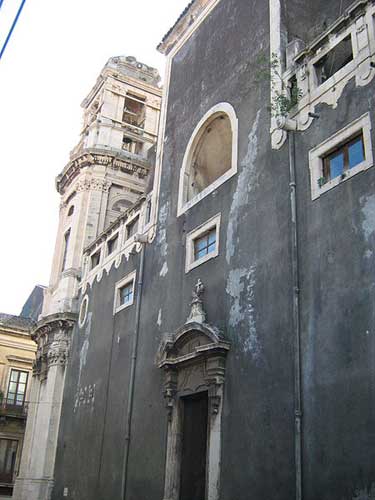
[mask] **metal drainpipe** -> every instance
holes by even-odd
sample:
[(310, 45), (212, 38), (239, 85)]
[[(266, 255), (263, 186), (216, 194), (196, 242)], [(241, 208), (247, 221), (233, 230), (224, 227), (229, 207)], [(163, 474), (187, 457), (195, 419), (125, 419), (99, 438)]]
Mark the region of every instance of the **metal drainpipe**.
[(132, 348), (130, 376), (128, 392), (128, 405), (126, 423), (126, 429), (124, 455), (122, 478), (122, 500), (126, 500), (129, 451), (130, 450), (131, 428), (133, 408), (134, 398), (135, 374), (138, 348), (139, 330), (141, 303), (143, 280), (145, 255), (145, 245), (148, 239), (142, 235), (136, 235), (135, 240), (136, 241), (142, 244), (138, 277), (137, 288), (136, 307), (135, 328)]
[(302, 420), (302, 398), (301, 375), (301, 349), (300, 326), (300, 299), (299, 276), (298, 244), (297, 221), (296, 186), (295, 146), (295, 129), (288, 130), (289, 159), (290, 189), (291, 225), (292, 263), (293, 295), (293, 317), (294, 339), (294, 379), (295, 401), (295, 438), (296, 496), (296, 500), (302, 500), (302, 430), (301, 426)]

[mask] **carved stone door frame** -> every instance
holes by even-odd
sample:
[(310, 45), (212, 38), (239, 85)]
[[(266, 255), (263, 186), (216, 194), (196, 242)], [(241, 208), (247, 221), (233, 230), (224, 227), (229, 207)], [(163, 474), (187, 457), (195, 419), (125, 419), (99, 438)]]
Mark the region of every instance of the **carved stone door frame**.
[(165, 342), (161, 346), (158, 366), (163, 369), (165, 374), (164, 395), (168, 412), (168, 428), (164, 500), (179, 500), (181, 467), (182, 421), (183, 413), (181, 398), (207, 390), (209, 403), (208, 415), (206, 473), (206, 500), (218, 500), (220, 483), (221, 441), (221, 427), (226, 356), (230, 346), (217, 329), (206, 323), (190, 320)]

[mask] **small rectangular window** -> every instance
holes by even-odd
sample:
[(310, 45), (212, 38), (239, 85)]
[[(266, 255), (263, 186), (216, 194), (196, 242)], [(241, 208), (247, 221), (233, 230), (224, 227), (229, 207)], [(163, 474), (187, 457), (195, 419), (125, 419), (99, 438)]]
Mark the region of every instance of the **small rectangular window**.
[(136, 272), (134, 271), (123, 278), (123, 279), (116, 283), (115, 287), (114, 308), (114, 314), (127, 307), (132, 305), (134, 301), (134, 293)]
[(113, 253), (117, 248), (118, 244), (118, 234), (117, 234), (107, 242), (107, 255), (109, 255)]
[(139, 216), (137, 216), (131, 221), (127, 224), (126, 225), (126, 239), (128, 239), (135, 235), (136, 234), (138, 230)]
[(217, 256), (219, 252), (219, 244), (220, 222), (221, 216), (218, 214), (203, 224), (187, 234), (186, 241), (186, 255), (185, 272), (188, 272), (198, 266)]
[(101, 254), (100, 250), (99, 250), (92, 255), (91, 256), (91, 269), (93, 269), (98, 266), (100, 262), (100, 258)]
[(11, 406), (23, 406), (25, 401), (26, 392), (28, 377), (28, 372), (12, 369), (11, 372), (8, 388), (7, 398), (6, 403)]
[(128, 304), (132, 302), (133, 300), (133, 282), (130, 283), (124, 286), (119, 289), (120, 301), (120, 305)]
[(144, 128), (145, 114), (145, 98), (132, 94), (133, 93), (128, 93), (125, 98), (123, 121), (133, 126), (140, 128)]
[(363, 133), (342, 145), (334, 151), (322, 158), (323, 162), (323, 177), (325, 182), (340, 176), (344, 175), (346, 171), (357, 166), (365, 160), (365, 153), (363, 139)]
[(353, 53), (351, 35), (348, 35), (331, 50), (317, 61), (314, 65), (316, 73), (318, 85), (322, 84), (346, 65), (353, 60)]
[(202, 258), (208, 254), (215, 251), (216, 247), (216, 226), (203, 235), (198, 237), (194, 241), (194, 261)]
[(366, 113), (336, 132), (332, 136), (328, 137), (321, 143), (309, 151), (309, 164), (311, 184), (311, 190), (312, 200), (316, 199), (322, 194), (343, 182), (373, 166), (373, 157), (371, 135), (372, 126), (369, 113)]

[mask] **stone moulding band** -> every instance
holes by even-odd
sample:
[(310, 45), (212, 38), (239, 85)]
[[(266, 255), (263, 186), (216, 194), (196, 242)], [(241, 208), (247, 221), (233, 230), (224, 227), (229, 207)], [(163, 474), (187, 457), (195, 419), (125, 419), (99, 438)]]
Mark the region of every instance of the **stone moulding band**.
[[(148, 174), (149, 170), (149, 166), (145, 163), (134, 160), (119, 158), (116, 154), (108, 152), (98, 153), (88, 151), (88, 152), (81, 154), (72, 160), (70, 162), (65, 168), (62, 174), (59, 175), (56, 179), (56, 185), (57, 191), (63, 195), (65, 190), (78, 175), (81, 169), (85, 167), (89, 167), (95, 165), (102, 165), (107, 166), (113, 170), (120, 170), (129, 174), (137, 173), (141, 179), (145, 178)], [(95, 184), (90, 188), (95, 190)]]

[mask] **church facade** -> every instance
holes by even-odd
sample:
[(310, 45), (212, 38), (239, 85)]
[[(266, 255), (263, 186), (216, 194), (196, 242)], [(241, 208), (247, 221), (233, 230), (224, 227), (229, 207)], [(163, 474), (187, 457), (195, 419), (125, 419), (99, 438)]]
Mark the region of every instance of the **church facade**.
[(166, 73), (162, 96), (157, 72), (130, 57), (111, 58), (84, 103), (84, 126), (81, 139), (56, 183), (62, 202), (53, 269), (40, 320), (33, 336), (39, 343), (32, 388), (35, 406), (27, 424), (26, 443), (14, 495), (17, 500), (140, 500), (267, 500), (370, 500), (375, 498), (375, 388), (374, 245), (375, 238), (374, 149), (375, 3), (370, 0), (340, 0), (305, 2), (298, 0), (193, 0), (157, 48), (166, 55)]

